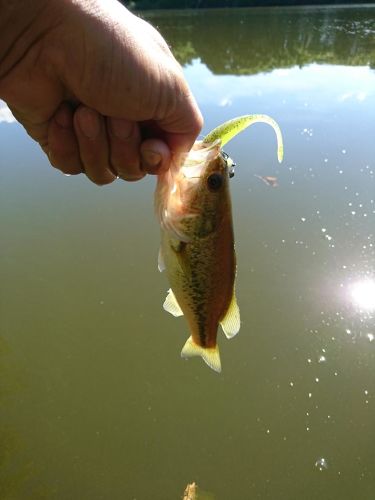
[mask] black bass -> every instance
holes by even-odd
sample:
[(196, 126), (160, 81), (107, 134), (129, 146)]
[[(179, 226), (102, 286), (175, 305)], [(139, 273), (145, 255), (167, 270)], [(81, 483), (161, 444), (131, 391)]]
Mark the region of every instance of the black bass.
[(256, 122), (265, 122), (272, 126), (276, 133), (278, 145), (278, 160), (282, 161), (283, 151), (281, 132), (276, 122), (266, 115), (246, 115), (229, 121), (218, 127), (208, 134), (203, 141), (197, 141), (193, 148), (180, 164), (173, 164), (167, 172), (159, 175), (155, 196), (155, 208), (161, 227), (161, 244), (158, 267), (160, 271), (166, 270), (171, 288), (163, 305), (164, 309), (176, 316), (186, 315), (191, 335), (180, 352), (182, 357), (200, 356), (214, 371), (221, 372), (221, 364), (217, 340), (217, 329), (220, 324), (227, 338), (232, 338), (240, 330), (240, 315), (235, 294), (235, 283), (236, 265), (229, 182), (234, 164), (221, 148), (233, 137), (245, 128)]

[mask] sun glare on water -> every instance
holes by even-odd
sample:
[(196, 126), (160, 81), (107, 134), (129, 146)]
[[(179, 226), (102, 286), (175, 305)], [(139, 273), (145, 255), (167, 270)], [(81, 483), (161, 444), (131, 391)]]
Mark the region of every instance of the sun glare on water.
[(365, 280), (358, 281), (352, 284), (350, 288), (350, 293), (351, 299), (354, 305), (360, 309), (368, 312), (375, 311), (375, 280), (369, 279), (363, 279)]

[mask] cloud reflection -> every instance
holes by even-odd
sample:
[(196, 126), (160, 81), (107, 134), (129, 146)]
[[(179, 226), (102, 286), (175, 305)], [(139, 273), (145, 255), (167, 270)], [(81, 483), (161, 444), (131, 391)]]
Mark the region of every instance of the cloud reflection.
[(5, 102), (4, 102), (0, 100), (0, 124), (1, 122), (12, 123), (16, 121), (16, 120), (8, 107)]

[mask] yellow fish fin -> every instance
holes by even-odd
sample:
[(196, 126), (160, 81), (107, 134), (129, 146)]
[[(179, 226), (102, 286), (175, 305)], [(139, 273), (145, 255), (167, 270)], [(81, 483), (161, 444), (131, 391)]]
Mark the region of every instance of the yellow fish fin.
[(235, 291), (233, 290), (232, 300), (224, 317), (220, 322), (220, 324), (227, 338), (230, 339), (235, 336), (238, 332), (240, 328), (240, 313), (235, 294)]
[(162, 254), (162, 249), (160, 246), (158, 256), (158, 269), (161, 273), (162, 272), (166, 269), (163, 253)]
[(218, 345), (212, 348), (205, 348), (197, 345), (193, 340), (191, 335), (186, 342), (181, 352), (181, 357), (186, 358), (198, 356), (201, 356), (207, 365), (215, 371), (219, 373), (221, 372), (221, 364), (219, 350)]
[(181, 309), (173, 292), (171, 288), (170, 290), (169, 288), (168, 293), (163, 305), (164, 310), (165, 310), (171, 314), (176, 317), (182, 316), (183, 315), (183, 311)]

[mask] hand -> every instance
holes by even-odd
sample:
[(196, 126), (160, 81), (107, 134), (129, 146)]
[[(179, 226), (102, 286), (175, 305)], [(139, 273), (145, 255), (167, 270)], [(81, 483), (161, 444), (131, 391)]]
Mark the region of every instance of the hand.
[[(0, 52), (0, 97), (6, 101), (17, 120), (21, 122), (30, 136), (36, 140), (47, 154), (53, 166), (68, 174), (85, 173), (94, 182), (101, 185), (112, 182), (117, 176), (129, 181), (139, 180), (147, 173), (158, 173), (169, 167), (170, 155), (189, 151), (202, 126), (202, 118), (180, 68), (160, 34), (147, 23), (133, 15), (115, 0), (48, 0), (41, 4), (39, 11), (36, 7), (32, 21), (11, 44), (11, 50)], [(22, 1), (19, 1), (19, 16), (22, 16)]]

